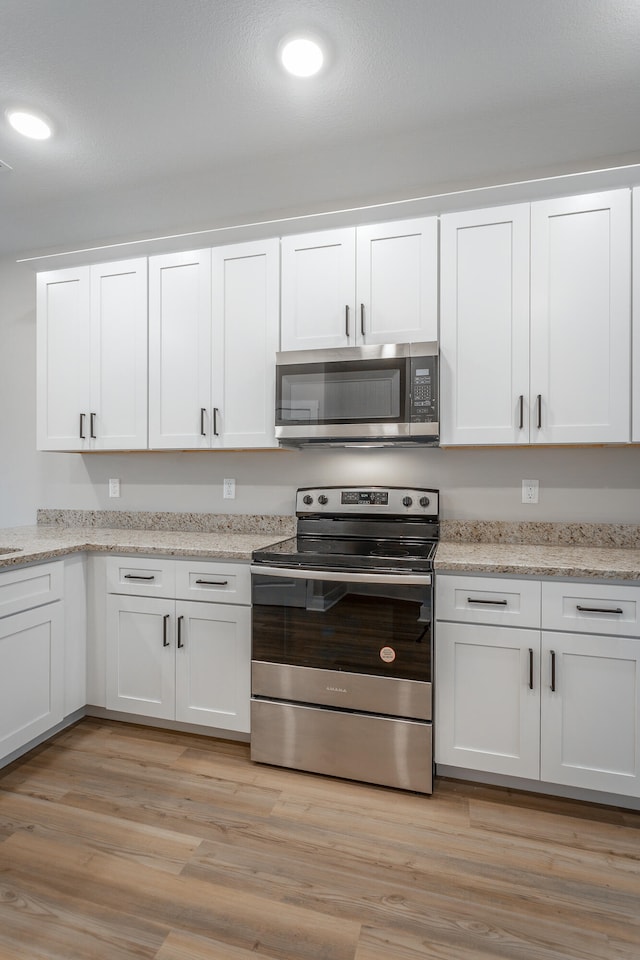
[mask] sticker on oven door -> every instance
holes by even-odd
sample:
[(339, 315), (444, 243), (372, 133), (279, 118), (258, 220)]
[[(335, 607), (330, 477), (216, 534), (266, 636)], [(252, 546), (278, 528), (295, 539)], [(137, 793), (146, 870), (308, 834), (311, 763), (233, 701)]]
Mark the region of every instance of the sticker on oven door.
[(396, 656), (396, 652), (393, 648), (389, 646), (385, 646), (380, 650), (379, 654), (381, 659), (386, 663), (391, 663), (395, 660)]

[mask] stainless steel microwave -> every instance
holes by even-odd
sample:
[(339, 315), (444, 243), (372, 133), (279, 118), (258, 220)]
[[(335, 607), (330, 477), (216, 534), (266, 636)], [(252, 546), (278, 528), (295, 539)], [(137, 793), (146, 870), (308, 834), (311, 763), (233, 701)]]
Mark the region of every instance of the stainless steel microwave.
[(418, 444), (437, 445), (439, 438), (439, 371), (438, 345), (434, 341), (421, 343), (377, 345), (319, 350), (281, 352), (276, 355), (276, 395), (275, 428), (276, 436), (282, 446), (406, 446)]

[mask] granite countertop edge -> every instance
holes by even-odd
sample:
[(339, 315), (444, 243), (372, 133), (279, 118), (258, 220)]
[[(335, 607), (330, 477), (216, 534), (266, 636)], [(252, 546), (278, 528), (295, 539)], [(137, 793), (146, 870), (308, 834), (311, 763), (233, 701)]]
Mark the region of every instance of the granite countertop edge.
[[(81, 552), (116, 553), (124, 555), (162, 555), (173, 558), (198, 558), (211, 560), (250, 562), (253, 551), (279, 542), (293, 535), (287, 528), (236, 532), (223, 529), (211, 531), (134, 529), (118, 527), (68, 526), (42, 523), (32, 526), (0, 529), (0, 550), (15, 547), (15, 551), (0, 554), (0, 570), (59, 558)], [(434, 567), (436, 572), (569, 578), (640, 581), (640, 545), (634, 537), (632, 546), (515, 542), (442, 539), (438, 546)]]
[(162, 531), (113, 529), (104, 528), (78, 529), (39, 525), (32, 527), (7, 528), (0, 531), (0, 549), (7, 550), (14, 546), (16, 551), (0, 553), (0, 570), (33, 563), (57, 559), (76, 553), (84, 552), (155, 556), (160, 555), (172, 558), (200, 558), (212, 561), (227, 560), (250, 562), (253, 551), (273, 544), (287, 538), (281, 533), (255, 533)]
[(635, 581), (640, 582), (640, 549), (633, 548), (586, 546), (562, 546), (542, 544), (468, 543), (441, 542), (438, 548), (434, 565), (436, 573), (462, 573), (540, 577), (548, 577)]

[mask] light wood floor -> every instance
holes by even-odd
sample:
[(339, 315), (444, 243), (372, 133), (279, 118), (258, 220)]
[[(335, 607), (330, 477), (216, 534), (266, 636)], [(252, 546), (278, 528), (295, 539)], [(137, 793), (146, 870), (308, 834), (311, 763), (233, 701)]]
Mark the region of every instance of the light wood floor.
[(441, 780), (431, 798), (251, 764), (246, 745), (96, 720), (84, 720), (0, 773), (0, 959), (129, 960), (262, 960), (484, 960), (501, 957), (522, 960), (640, 960), (640, 814)]

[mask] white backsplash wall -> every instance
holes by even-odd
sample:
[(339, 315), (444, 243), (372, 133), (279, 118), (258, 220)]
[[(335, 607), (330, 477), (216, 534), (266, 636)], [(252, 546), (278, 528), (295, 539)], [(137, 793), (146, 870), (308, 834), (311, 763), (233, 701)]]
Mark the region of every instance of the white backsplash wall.
[[(69, 508), (284, 514), (293, 513), (295, 490), (300, 486), (327, 484), (385, 485), (432, 487), (441, 490), (441, 513), (444, 518), (475, 519), (637, 522), (640, 517), (640, 447), (626, 448), (496, 449), (349, 450), (243, 453), (187, 453), (104, 455), (41, 454), (39, 459), (40, 491), (39, 506)], [(539, 480), (539, 504), (527, 506), (520, 501), (522, 478)], [(236, 499), (223, 499), (223, 481), (226, 477), (236, 479)], [(121, 498), (108, 498), (108, 479), (113, 477), (121, 480)]]
[[(640, 447), (466, 449), (342, 450), (292, 452), (124, 454), (77, 455), (35, 452), (35, 273), (7, 261), (0, 264), (0, 527), (34, 523), (37, 508), (152, 510), (292, 514), (296, 487), (317, 484), (396, 484), (440, 488), (443, 518), (636, 522), (640, 519)], [(540, 481), (540, 499), (538, 505), (521, 504), (521, 481), (526, 478)], [(224, 500), (221, 493), (224, 478), (236, 479), (236, 500)], [(108, 498), (108, 479), (121, 479), (121, 498)]]

